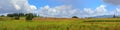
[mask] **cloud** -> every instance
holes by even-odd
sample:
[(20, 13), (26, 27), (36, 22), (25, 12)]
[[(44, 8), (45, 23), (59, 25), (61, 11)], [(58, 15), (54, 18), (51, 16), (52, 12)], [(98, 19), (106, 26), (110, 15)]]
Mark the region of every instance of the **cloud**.
[(106, 15), (110, 14), (108, 10), (107, 12), (106, 5), (101, 5), (97, 7), (95, 8), (97, 9), (85, 8), (82, 10), (73, 8), (71, 5), (65, 5), (57, 6), (52, 8), (48, 5), (45, 6), (40, 8), (37, 12), (40, 16), (51, 17), (58, 17), (69, 18), (73, 16), (84, 17), (90, 17), (95, 16)]
[(120, 15), (120, 8), (116, 8), (116, 11), (115, 9), (114, 14), (119, 15)]
[(16, 10), (20, 10), (22, 8), (20, 6), (16, 5), (14, 5), (14, 6)]
[(120, 12), (120, 8), (116, 8), (116, 12)]
[(36, 6), (32, 5), (31, 6), (28, 2), (28, 0), (0, 0), (0, 14), (13, 13), (17, 13), (21, 12), (25, 13), (31, 11), (32, 10), (36, 10), (37, 9)]
[(116, 6), (120, 5), (120, 0), (104, 0), (102, 1), (113, 5), (118, 5)]
[(41, 16), (50, 17), (69, 17), (73, 16), (77, 14), (78, 11), (79, 13), (79, 10), (77, 9), (73, 9), (71, 5), (66, 5), (58, 6), (51, 8), (51, 7), (47, 5), (43, 7), (42, 7), (38, 10), (38, 14)]
[(98, 15), (106, 15), (107, 14), (107, 10), (105, 5), (101, 5), (95, 9), (95, 13)]
[(88, 14), (89, 15), (95, 12), (90, 8), (84, 8), (84, 13)]
[(97, 7), (95, 8), (97, 9), (85, 8), (84, 9), (82, 12), (85, 17), (89, 17), (96, 16), (105, 15), (109, 14), (107, 10), (105, 5), (101, 5)]
[[(72, 5), (61, 5), (61, 6), (55, 6), (55, 7), (51, 7), (48, 5), (42, 7), (37, 10), (36, 6), (33, 5), (31, 5), (28, 3), (28, 0), (0, 0), (0, 14), (7, 14), (7, 13), (19, 13), (19, 12), (28, 13), (28, 12), (34, 12), (40, 15), (40, 16), (45, 16), (45, 17), (63, 17), (63, 18), (69, 18), (73, 16), (78, 16), (78, 17), (91, 17), (91, 16), (108, 15), (108, 14), (114, 14), (115, 12), (120, 13), (120, 8), (116, 8), (116, 10), (115, 11), (109, 11), (106, 9), (107, 6), (106, 5), (100, 5), (100, 6), (96, 7), (96, 9), (92, 9), (92, 8), (84, 8), (82, 11), (81, 9), (76, 9), (76, 8), (74, 8)], [(66, 4), (68, 3), (69, 4), (70, 1), (70, 4), (76, 5), (74, 3), (77, 3), (77, 0), (73, 1), (72, 0), (59, 0), (65, 3)], [(119, 5), (119, 2), (109, 2), (113, 0), (103, 0), (104, 2), (110, 3), (110, 4)], [(75, 2), (73, 3), (73, 2)]]

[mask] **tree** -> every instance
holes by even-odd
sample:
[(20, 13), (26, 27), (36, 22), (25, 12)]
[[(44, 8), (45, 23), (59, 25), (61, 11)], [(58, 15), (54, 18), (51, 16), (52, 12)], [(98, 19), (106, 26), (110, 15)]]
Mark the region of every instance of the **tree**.
[(21, 18), (19, 16), (15, 16), (14, 19), (19, 20)]
[(20, 18), (20, 15), (17, 13), (12, 14), (14, 15), (14, 19), (17, 20), (21, 19)]
[(14, 13), (12, 14), (7, 14), (8, 17), (12, 17), (16, 20), (19, 20), (20, 18), (19, 14), (18, 13)]
[(4, 15), (1, 15), (0, 17), (4, 17)]
[(113, 18), (116, 18), (115, 14), (114, 16), (113, 14)]
[(79, 18), (77, 16), (73, 16), (72, 18)]
[(7, 14), (8, 17), (13, 17), (13, 14)]
[(19, 13), (20, 16), (25, 16), (25, 14), (23, 13)]
[(26, 14), (27, 16), (26, 15), (26, 20), (32, 20), (34, 17), (35, 16), (31, 13)]

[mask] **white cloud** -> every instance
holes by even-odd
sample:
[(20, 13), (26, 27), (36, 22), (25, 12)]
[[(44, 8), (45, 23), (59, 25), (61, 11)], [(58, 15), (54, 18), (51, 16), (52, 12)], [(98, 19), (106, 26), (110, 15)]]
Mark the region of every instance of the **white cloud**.
[(96, 15), (103, 15), (107, 14), (107, 10), (105, 5), (101, 5), (95, 9), (96, 11), (94, 12), (98, 14)]
[(117, 11), (117, 13), (120, 13), (120, 9), (118, 8), (116, 8), (116, 11), (109, 11), (106, 9), (106, 5), (101, 5), (97, 7), (96, 8), (96, 9), (89, 8), (85, 8), (82, 10), (74, 8), (70, 5), (64, 5), (53, 7), (51, 7), (48, 5), (45, 6), (40, 8), (37, 10), (36, 9), (37, 9), (36, 6), (32, 5), (31, 6), (28, 2), (28, 0), (0, 0), (0, 14), (14, 13), (17, 12), (26, 12), (24, 13), (29, 12), (33, 12), (35, 9), (36, 10), (35, 12), (36, 13), (40, 15), (40, 16), (53, 17), (65, 17), (63, 18), (68, 17), (69, 17), (69, 18), (73, 16), (84, 17), (96, 16), (103, 15), (112, 14)]
[(73, 16), (84, 17), (98, 16), (101, 15), (106, 15), (110, 14), (107, 10), (105, 5), (101, 5), (95, 8), (97, 9), (94, 10), (90, 8), (84, 8), (83, 11), (79, 9), (72, 8), (72, 6), (70, 5), (66, 5), (58, 6), (51, 8), (51, 7), (47, 5), (45, 6), (40, 8), (39, 11), (36, 12), (41, 16), (50, 17), (69, 17), (69, 18)]
[(80, 10), (76, 9), (73, 9), (72, 6), (68, 5), (57, 6), (52, 8), (49, 8), (51, 7), (47, 5), (45, 6), (40, 8), (38, 12), (40, 16), (53, 17), (70, 17), (74, 15), (76, 15), (76, 13)]
[(96, 8), (96, 12), (101, 13), (103, 13), (107, 11), (105, 8), (107, 6), (103, 5), (100, 5), (100, 6)]
[(36, 6), (32, 5), (30, 5), (30, 9), (32, 10), (36, 10), (37, 9)]
[(118, 12), (120, 12), (120, 8), (116, 8), (116, 12), (120, 13)]
[(63, 18), (68, 17), (69, 17), (69, 18), (73, 16), (84, 17), (98, 16), (103, 15), (107, 15), (112, 13), (108, 13), (110, 12), (107, 10), (105, 5), (101, 5), (95, 8), (97, 9), (94, 10), (90, 8), (84, 8), (83, 11), (79, 9), (72, 8), (72, 6), (70, 5), (66, 5), (58, 6), (51, 8), (51, 7), (47, 5), (45, 6), (40, 8), (37, 12), (40, 16), (51, 17), (65, 17)]
[(16, 5), (14, 5), (14, 6), (16, 10), (20, 10), (22, 8), (20, 6)]
[(91, 14), (95, 12), (90, 8), (84, 8), (84, 12), (88, 13), (86, 14)]
[(37, 9), (36, 6), (32, 5), (31, 6), (28, 2), (28, 0), (0, 0), (0, 14), (2, 14), (6, 13), (4, 14), (9, 13), (17, 13), (15, 12), (19, 13), (17, 12), (24, 12), (22, 13), (26, 12), (30, 12), (29, 11)]
[(117, 15), (120, 15), (120, 8), (116, 8), (116, 9), (113, 13)]
[(96, 16), (105, 15), (109, 14), (107, 10), (105, 5), (101, 5), (97, 7), (95, 8), (97, 9), (85, 8), (84, 9), (82, 13), (83, 13), (83, 16), (87, 17)]

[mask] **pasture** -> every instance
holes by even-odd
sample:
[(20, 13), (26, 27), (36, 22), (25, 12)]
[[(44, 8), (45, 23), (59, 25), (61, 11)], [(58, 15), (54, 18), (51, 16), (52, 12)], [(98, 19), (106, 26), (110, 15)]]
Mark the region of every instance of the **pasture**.
[(23, 17), (19, 20), (15, 20), (11, 18), (7, 17), (0, 17), (0, 30), (120, 30), (120, 18), (88, 18), (84, 19), (76, 18), (35, 18), (31, 21), (26, 21)]

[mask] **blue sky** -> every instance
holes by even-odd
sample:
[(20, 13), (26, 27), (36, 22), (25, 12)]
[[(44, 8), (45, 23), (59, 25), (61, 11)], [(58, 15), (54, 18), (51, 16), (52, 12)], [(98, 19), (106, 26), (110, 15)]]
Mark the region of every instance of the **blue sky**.
[[(106, 7), (108, 10), (114, 10), (114, 9), (116, 6), (113, 6), (113, 5), (103, 2), (102, 0), (75, 0), (75, 2), (71, 2), (69, 3), (70, 2), (66, 3), (67, 1), (69, 1), (69, 0), (66, 0), (66, 2), (62, 2), (62, 1), (56, 1), (56, 0), (29, 0), (29, 2), (31, 5), (34, 5), (38, 8), (48, 5), (52, 7), (59, 6), (59, 5), (65, 5), (66, 4), (74, 6), (75, 8), (84, 9), (84, 8), (92, 8), (92, 9), (95, 9), (97, 7), (101, 5), (106, 5), (107, 7)], [(74, 1), (74, 0), (73, 1)]]
[[(49, 5), (50, 9), (52, 6), (53, 8), (57, 6), (60, 6), (60, 5), (72, 5), (72, 8), (80, 9), (80, 10), (76, 10), (76, 11), (79, 11), (79, 13), (77, 14), (75, 13), (75, 15), (81, 17), (84, 16), (84, 17), (89, 17), (89, 16), (92, 16), (92, 15), (99, 16), (99, 15), (108, 15), (109, 14), (109, 15), (113, 15), (113, 13), (116, 13), (111, 11), (116, 11), (116, 8), (119, 8), (118, 4), (119, 5), (119, 0), (114, 1), (114, 0), (29, 0), (29, 3), (36, 6), (39, 9), (40, 7), (44, 7), (44, 6)], [(79, 16), (79, 15), (82, 15), (82, 16)], [(117, 10), (118, 12), (119, 10)], [(101, 11), (103, 11), (102, 13)], [(80, 13), (81, 11), (82, 13)], [(118, 2), (118, 3), (115, 3)], [(70, 10), (67, 10), (70, 11)], [(80, 14), (78, 15), (78, 14)], [(92, 14), (92, 15), (91, 14)]]
[(84, 17), (100, 16), (103, 15), (114, 15), (112, 14), (120, 15), (120, 1), (119, 3), (120, 0), (0, 0), (0, 15), (4, 14), (13, 13), (21, 13), (19, 12), (26, 13), (35, 13), (41, 16), (48, 17), (60, 17), (65, 18), (65, 17), (69, 18), (73, 16)]

